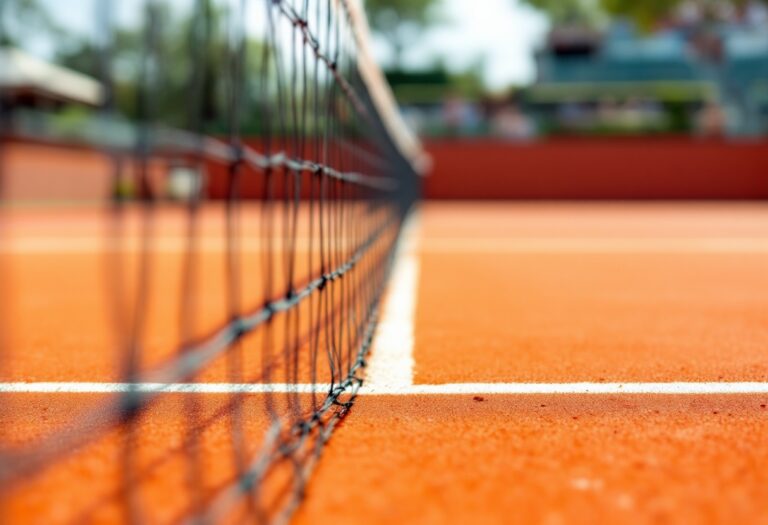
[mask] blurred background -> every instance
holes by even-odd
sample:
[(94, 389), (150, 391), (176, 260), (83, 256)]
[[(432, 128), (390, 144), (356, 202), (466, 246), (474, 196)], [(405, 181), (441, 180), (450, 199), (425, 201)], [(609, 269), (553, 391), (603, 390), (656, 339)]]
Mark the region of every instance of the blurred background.
[(764, 139), (768, 126), (768, 3), (756, 0), (491, 0), (481, 3), (458, 0), (391, 1), (368, 0), (370, 15), (378, 34), (377, 51), (410, 124), (425, 138), (435, 163), (434, 175), (427, 183), (427, 195), (436, 198), (722, 199), (766, 197), (768, 167)]
[(388, 71), (388, 77), (414, 126), (425, 136), (492, 136), (510, 140), (521, 140), (572, 135), (591, 136), (619, 135), (762, 136), (768, 128), (768, 6), (762, 1), (692, 0), (662, 2), (618, 0), (492, 0), (481, 5), (460, 0), (426, 0), (418, 1), (368, 0), (371, 19), (378, 32), (379, 56)]
[[(424, 139), (435, 167), (425, 186), (427, 198), (749, 198), (768, 197), (765, 135), (768, 131), (768, 3), (760, 0), (483, 0), (365, 0), (374, 35), (374, 50), (409, 124)], [(67, 140), (132, 144), (131, 120), (141, 119), (136, 84), (140, 80), (141, 2), (120, 2), (111, 60), (116, 65), (111, 87), (102, 85), (97, 54), (100, 39), (97, 3), (89, 0), (72, 1), (69, 9), (55, 9), (55, 0), (3, 0), (0, 21), (0, 117), (4, 128), (18, 135)], [(162, 30), (164, 61), (172, 67), (163, 76), (156, 100), (148, 101), (168, 124), (184, 127), (186, 101), (183, 95), (188, 18), (182, 15), (188, 1), (169, 2), (178, 11)], [(227, 66), (214, 58), (217, 45), (226, 46), (225, 40), (212, 44), (205, 72), (213, 78), (203, 96), (205, 132), (214, 133), (227, 127), (222, 90), (217, 87), (217, 69)], [(194, 174), (182, 165), (172, 168), (168, 192), (183, 194), (206, 187), (210, 196), (220, 196), (216, 173)], [(28, 175), (22, 183), (8, 170), (6, 189), (13, 195), (35, 185)], [(104, 96), (113, 97), (114, 119), (95, 118)], [(243, 134), (259, 135), (259, 119), (244, 117)], [(258, 71), (258, 37), (252, 38), (249, 68)], [(214, 26), (227, 15), (212, 2), (211, 21)], [(106, 190), (95, 175), (81, 191)], [(123, 187), (108, 191), (137, 192), (137, 188)], [(60, 191), (78, 193), (69, 182)]]

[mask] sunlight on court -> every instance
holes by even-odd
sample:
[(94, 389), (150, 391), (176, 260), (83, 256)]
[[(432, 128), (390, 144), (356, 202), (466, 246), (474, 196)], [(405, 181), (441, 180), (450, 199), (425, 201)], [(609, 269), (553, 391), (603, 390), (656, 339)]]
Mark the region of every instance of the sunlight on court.
[(482, 523), (768, 523), (768, 271), (768, 6), (760, 0), (644, 2), (553, 0), (250, 0), (6, 0), (0, 3), (0, 521), (11, 523), (235, 524)]

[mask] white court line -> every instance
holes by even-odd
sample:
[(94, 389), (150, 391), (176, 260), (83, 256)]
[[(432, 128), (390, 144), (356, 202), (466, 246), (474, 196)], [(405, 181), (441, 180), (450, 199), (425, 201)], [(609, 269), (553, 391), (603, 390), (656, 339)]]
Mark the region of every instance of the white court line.
[[(377, 333), (365, 383), (359, 395), (470, 395), (603, 394), (613, 395), (630, 394), (693, 395), (748, 394), (768, 394), (768, 382), (641, 382), (611, 383), (578, 382), (570, 383), (495, 383), (413, 384), (413, 330), (419, 267), (418, 253), (434, 251), (487, 251), (497, 253), (507, 251), (532, 252), (553, 251), (637, 253), (643, 251), (653, 252), (730, 253), (768, 253), (768, 239), (745, 238), (673, 239), (507, 239), (493, 240), (451, 239), (426, 241), (418, 245), (417, 219), (412, 218), (406, 226), (398, 251), (389, 292), (384, 305), (382, 319)], [(243, 394), (324, 392), (330, 385), (290, 384), (176, 383), (170, 384), (154, 383), (40, 382), (0, 382), (0, 393), (87, 393), (102, 394), (134, 392), (151, 393)]]
[(627, 254), (638, 253), (682, 253), (705, 254), (734, 253), (752, 253), (759, 254), (768, 253), (768, 238), (750, 237), (723, 237), (647, 238), (539, 238), (499, 238), (493, 239), (449, 238), (424, 240), (421, 244), (420, 251), (424, 253), (524, 253), (605, 253)]
[[(580, 394), (625, 395), (645, 394), (672, 395), (768, 394), (768, 382), (643, 382), (609, 383), (577, 382), (573, 383), (490, 383), (420, 384), (383, 388), (366, 384), (359, 390), (358, 395), (404, 396), (415, 395), (530, 395), (555, 394), (576, 395)], [(329, 390), (329, 384), (244, 384), (222, 383), (137, 383), (57, 382), (0, 382), (0, 393), (101, 394), (114, 394), (131, 392), (150, 393), (211, 394), (229, 394), (300, 393), (323, 392)]]
[(419, 223), (418, 212), (413, 212), (405, 225), (396, 251), (394, 266), (367, 366), (365, 384), (371, 388), (387, 391), (407, 387), (413, 383), (413, 369), (414, 321), (418, 286), (419, 260), (417, 253), (419, 246)]
[(576, 383), (466, 383), (427, 385), (412, 385), (400, 391), (378, 391), (374, 389), (362, 389), (360, 393), (384, 395), (419, 395), (504, 394), (520, 395), (551, 394), (661, 394), (669, 395), (714, 394), (768, 394), (768, 382), (656, 382), (608, 383), (578, 382)]

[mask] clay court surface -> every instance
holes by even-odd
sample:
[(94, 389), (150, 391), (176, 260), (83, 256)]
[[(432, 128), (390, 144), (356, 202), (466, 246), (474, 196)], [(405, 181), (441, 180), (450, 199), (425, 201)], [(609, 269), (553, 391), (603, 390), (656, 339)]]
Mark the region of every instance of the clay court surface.
[[(599, 521), (638, 523), (768, 523), (768, 270), (768, 206), (748, 203), (509, 203), (428, 203), (421, 206), (406, 231), (372, 355), (366, 386), (321, 458), (295, 520), (299, 523), (593, 523)], [(100, 209), (30, 207), (5, 210), (2, 252), (4, 299), (2, 439), (7, 446), (23, 446), (63, 427), (107, 395), (96, 390), (120, 377), (111, 338), (108, 254), (125, 250), (129, 268), (135, 248), (129, 231), (124, 245), (104, 247), (109, 223)], [(213, 494), (233, 476), (229, 425), (231, 396), (213, 391), (167, 395), (139, 418), (130, 432), (137, 452), (127, 466), (121, 453), (123, 436), (107, 433), (15, 486), (2, 503), (8, 522), (64, 523), (116, 521), (123, 515), (121, 487), (129, 474), (142, 487), (135, 495), (151, 523), (174, 523), (189, 513), (186, 458), (191, 450), (202, 458), (202, 491)], [(163, 362), (178, 340), (179, 267), (183, 248), (183, 212), (161, 211), (155, 221), (154, 274), (147, 325), (146, 367)], [(214, 205), (202, 214), (196, 329), (206, 332), (225, 314), (222, 225)], [(263, 394), (246, 394), (241, 402), (247, 430), (256, 444), (264, 428)], [(199, 382), (225, 387), (225, 359), (200, 374)], [(244, 264), (259, 257), (259, 244), (248, 244), (249, 221), (243, 220)], [(246, 356), (242, 380), (258, 382), (258, 356)], [(258, 279), (243, 278), (245, 300), (260, 293)], [(196, 442), (189, 444), (189, 410), (195, 410)], [(13, 393), (8, 384), (48, 384)]]

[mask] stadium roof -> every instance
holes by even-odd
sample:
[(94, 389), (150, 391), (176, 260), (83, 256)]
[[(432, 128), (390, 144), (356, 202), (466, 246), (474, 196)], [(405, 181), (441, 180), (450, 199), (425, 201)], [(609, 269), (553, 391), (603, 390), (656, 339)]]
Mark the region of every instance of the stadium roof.
[(12, 91), (28, 92), (61, 101), (74, 102), (89, 105), (99, 105), (103, 98), (103, 89), (101, 84), (96, 80), (84, 74), (44, 61), (16, 48), (5, 47), (0, 49), (0, 89)]

